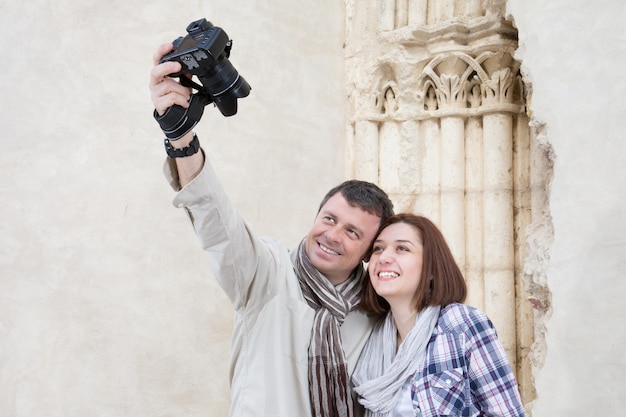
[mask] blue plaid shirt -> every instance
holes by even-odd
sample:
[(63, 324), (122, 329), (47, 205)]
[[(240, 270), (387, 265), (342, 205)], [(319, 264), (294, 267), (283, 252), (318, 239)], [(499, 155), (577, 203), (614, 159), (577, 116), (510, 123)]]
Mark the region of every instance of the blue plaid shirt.
[(442, 308), (439, 318), (428, 345), (424, 369), (415, 374), (411, 393), (415, 415), (424, 417), (453, 415), (466, 417), (489, 416), (523, 417), (524, 413), (516, 379), (505, 351), (498, 339), (495, 328), (489, 318), (482, 312), (470, 306), (456, 303)]

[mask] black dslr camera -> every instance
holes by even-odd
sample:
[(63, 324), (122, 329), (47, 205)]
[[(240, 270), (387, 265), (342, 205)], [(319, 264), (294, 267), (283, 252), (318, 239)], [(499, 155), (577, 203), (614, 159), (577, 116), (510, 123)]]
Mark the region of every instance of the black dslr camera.
[[(241, 77), (228, 59), (232, 46), (232, 42), (221, 28), (212, 25), (212, 23), (203, 18), (189, 24), (186, 30), (189, 34), (173, 41), (174, 50), (162, 58), (160, 62), (173, 61), (181, 63), (182, 68), (178, 73), (168, 74), (172, 77), (180, 77), (181, 84), (196, 89), (203, 100), (204, 105), (214, 102), (216, 106), (224, 116), (231, 116), (237, 113), (237, 99), (248, 96), (251, 89), (250, 85)], [(202, 86), (195, 83), (185, 75), (195, 75), (200, 81)]]

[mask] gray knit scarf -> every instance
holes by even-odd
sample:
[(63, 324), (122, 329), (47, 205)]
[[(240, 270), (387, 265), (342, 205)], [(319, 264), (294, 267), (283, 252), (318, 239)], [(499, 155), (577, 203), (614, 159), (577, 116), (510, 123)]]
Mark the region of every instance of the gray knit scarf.
[(398, 395), (407, 379), (422, 367), (425, 358), (426, 348), (438, 319), (441, 306), (432, 306), (424, 309), (416, 317), (415, 325), (396, 351), (397, 341), (397, 330), (391, 312), (382, 320), (376, 324), (368, 341), (362, 352), (352, 377), (355, 392), (359, 395), (359, 402), (366, 407), (366, 417), (389, 417), (398, 400)]
[(309, 348), (309, 390), (313, 417), (353, 417), (354, 413), (346, 358), (342, 346), (340, 328), (349, 312), (356, 308), (360, 300), (363, 279), (365, 272), (362, 265), (358, 266), (347, 281), (335, 287), (329, 280), (314, 267), (305, 251), (304, 241), (302, 240), (293, 258), (295, 272), (299, 280), (304, 297), (315, 313)]

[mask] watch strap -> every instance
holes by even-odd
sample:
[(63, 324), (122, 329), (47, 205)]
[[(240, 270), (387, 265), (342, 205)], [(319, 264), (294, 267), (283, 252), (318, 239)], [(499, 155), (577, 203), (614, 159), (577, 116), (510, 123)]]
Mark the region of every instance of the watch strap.
[(194, 132), (192, 141), (190, 142), (188, 146), (181, 148), (174, 148), (171, 144), (170, 139), (166, 138), (164, 140), (165, 149), (168, 156), (172, 158), (176, 158), (187, 157), (193, 155), (199, 151), (200, 147), (198, 136)]

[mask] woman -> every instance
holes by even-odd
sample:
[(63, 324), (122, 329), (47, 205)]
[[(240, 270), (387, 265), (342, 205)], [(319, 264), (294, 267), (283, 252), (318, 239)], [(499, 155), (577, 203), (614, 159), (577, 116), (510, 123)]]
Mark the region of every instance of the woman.
[(524, 416), (516, 380), (505, 351), (498, 339), (494, 326), (485, 314), (475, 308), (461, 304), (465, 300), (467, 289), (464, 279), (443, 236), (436, 226), (426, 218), (411, 214), (400, 214), (388, 218), (382, 225), (374, 242), (368, 267), (369, 279), (365, 283), (362, 305), (368, 312), (382, 315), (381, 320), (374, 329), (362, 353), (353, 375), (353, 380), (360, 403), (366, 407), (366, 416), (421, 416), (425, 417), (446, 415), (473, 416)]

